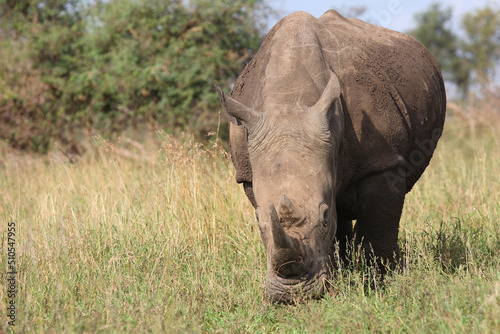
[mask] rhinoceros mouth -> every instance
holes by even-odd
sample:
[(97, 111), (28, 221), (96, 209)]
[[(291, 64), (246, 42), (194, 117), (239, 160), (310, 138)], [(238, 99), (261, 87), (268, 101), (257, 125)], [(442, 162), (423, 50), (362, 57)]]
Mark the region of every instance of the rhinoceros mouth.
[(305, 278), (283, 278), (274, 274), (266, 280), (266, 292), (271, 301), (275, 303), (289, 303), (294, 301), (298, 301), (306, 299), (319, 299), (328, 289), (328, 277), (326, 269)]

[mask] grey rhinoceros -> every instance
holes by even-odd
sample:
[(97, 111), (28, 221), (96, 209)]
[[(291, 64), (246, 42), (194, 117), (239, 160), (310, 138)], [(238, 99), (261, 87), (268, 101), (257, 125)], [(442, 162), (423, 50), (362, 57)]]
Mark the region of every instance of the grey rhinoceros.
[(398, 230), (405, 196), (420, 177), (430, 160), (442, 131), (445, 118), (446, 98), (442, 76), (436, 63), (425, 47), (407, 35), (350, 18), (345, 18), (331, 9), (318, 19), (304, 12), (296, 12), (279, 21), (268, 34), (256, 55), (238, 77), (230, 98), (216, 85), (224, 109), (230, 121), (230, 151), (236, 170), (236, 181), (243, 184), (245, 192), (255, 208), (261, 236), (267, 255), (267, 295), (274, 301), (289, 301), (299, 296), (320, 296), (325, 290), (335, 252), (335, 243), (339, 240), (341, 256), (345, 256), (346, 244), (351, 240), (373, 253), (378, 265), (398, 262)]

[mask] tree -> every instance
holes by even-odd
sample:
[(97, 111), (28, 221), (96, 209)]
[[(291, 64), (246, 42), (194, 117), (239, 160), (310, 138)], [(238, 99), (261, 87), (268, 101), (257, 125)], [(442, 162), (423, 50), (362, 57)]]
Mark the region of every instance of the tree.
[(444, 9), (437, 3), (433, 3), (427, 11), (415, 14), (415, 19), (417, 24), (417, 28), (407, 32), (421, 42), (435, 58), (443, 74), (445, 80), (455, 83), (460, 91), (465, 96), (470, 84), (470, 76), (471, 68), (470, 63), (461, 53), (461, 45), (457, 35), (451, 30), (451, 23), (452, 11), (450, 7)]
[(437, 3), (431, 5), (427, 11), (416, 15), (417, 28), (408, 33), (425, 45), (434, 57), (443, 72), (445, 80), (455, 83), (465, 99), (468, 91), (472, 85), (487, 84), (494, 81), (500, 58), (500, 10), (489, 6), (484, 7), (464, 15), (461, 21), (461, 26), (463, 33), (454, 33), (451, 28), (452, 11), (450, 7), (444, 9)]
[(462, 44), (465, 56), (469, 61), (474, 72), (476, 80), (483, 83), (491, 82), (495, 76), (495, 70), (500, 59), (500, 9), (496, 9), (487, 5), (486, 7), (478, 9), (474, 12), (465, 14), (462, 20), (462, 24), (465, 34), (465, 38)]

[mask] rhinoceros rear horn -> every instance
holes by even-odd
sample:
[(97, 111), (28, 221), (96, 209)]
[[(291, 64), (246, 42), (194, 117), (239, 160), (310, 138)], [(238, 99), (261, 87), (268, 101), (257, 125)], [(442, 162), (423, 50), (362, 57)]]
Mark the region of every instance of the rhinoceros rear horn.
[(310, 109), (315, 113), (326, 113), (335, 102), (340, 98), (341, 90), (339, 79), (333, 70), (330, 65), (329, 74), (330, 74), (328, 82), (319, 99), (315, 105)]
[(251, 129), (255, 123), (256, 124), (261, 117), (260, 113), (259, 113), (237, 101), (231, 97), (227, 95), (222, 91), (221, 87), (214, 83), (214, 85), (219, 95), (220, 100), (225, 114), (230, 122), (238, 126), (243, 125), (246, 129)]
[(289, 198), (285, 195), (283, 195), (280, 200), (279, 204), (278, 205), (279, 214), (282, 219), (286, 219), (294, 221), (296, 221), (300, 219), (300, 217), (292, 203)]

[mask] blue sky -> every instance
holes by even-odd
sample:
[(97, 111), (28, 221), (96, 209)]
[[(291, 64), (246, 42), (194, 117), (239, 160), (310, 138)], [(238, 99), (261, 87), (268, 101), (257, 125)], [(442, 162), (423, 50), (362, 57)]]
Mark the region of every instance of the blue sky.
[[(279, 18), (270, 21), (270, 26), (274, 25), (278, 19), (296, 11), (305, 11), (317, 17), (321, 16), (328, 9), (336, 8), (342, 15), (342, 9), (346, 9), (353, 6), (365, 6), (367, 10), (360, 18), (371, 23), (386, 27), (394, 30), (403, 31), (407, 31), (411, 29), (415, 26), (414, 19), (414, 14), (425, 10), (435, 1), (431, 0), (374, 0), (370, 1), (362, 0), (268, 0), (269, 4), (278, 11)], [(453, 18), (454, 26), (458, 28), (460, 17), (465, 13), (470, 12), (477, 8), (483, 7), (488, 4), (495, 6), (499, 6), (499, 1), (491, 0), (445, 0), (439, 2), (445, 7), (451, 6), (453, 10)]]

